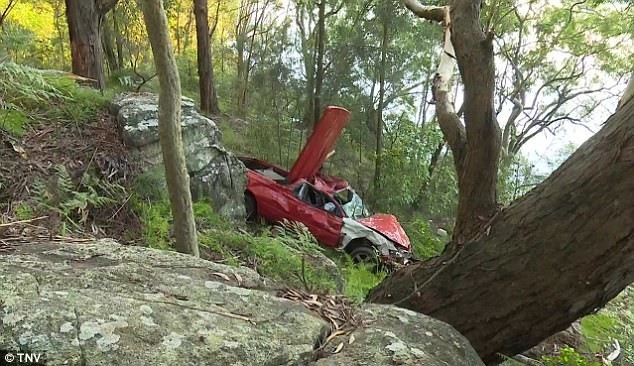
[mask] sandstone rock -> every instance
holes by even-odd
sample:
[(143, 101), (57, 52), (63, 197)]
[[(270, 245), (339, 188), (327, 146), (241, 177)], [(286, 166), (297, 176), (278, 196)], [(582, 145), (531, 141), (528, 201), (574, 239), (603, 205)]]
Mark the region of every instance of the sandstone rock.
[[(244, 187), (246, 182), (244, 165), (221, 145), (221, 134), (214, 122), (197, 111), (193, 100), (183, 97), (181, 108), (182, 112), (181, 121), (184, 148), (191, 181), (191, 187), (194, 198), (208, 198), (216, 212), (226, 217), (238, 219), (244, 217)], [(141, 162), (147, 170), (162, 165), (162, 159), (158, 129), (158, 97), (150, 93), (124, 93), (115, 97), (110, 106), (110, 112), (116, 117), (121, 129), (124, 142), (135, 159)]]
[(370, 304), (363, 304), (360, 314), (367, 326), (357, 328), (353, 333), (335, 337), (326, 348), (326, 352), (333, 352), (342, 342), (343, 346), (341, 352), (329, 356), (316, 362), (317, 366), (383, 365), (417, 365), (434, 366), (457, 365), (466, 366), (484, 365), (466, 339), (448, 324), (419, 313), (393, 306)]
[[(44, 242), (12, 244), (12, 251), (0, 254), (0, 349), (47, 351), (47, 365), (302, 365), (482, 365), (467, 341), (448, 325), (423, 315), (389, 306), (363, 305), (359, 311), (365, 324), (351, 333), (356, 340), (350, 343), (350, 334), (336, 337), (323, 347), (325, 358), (314, 360), (314, 348), (329, 323), (297, 303), (276, 297), (264, 278), (249, 269), (230, 267), (179, 253), (132, 246), (122, 246), (110, 240), (73, 243)], [(339, 353), (331, 354), (338, 343), (344, 343)]]

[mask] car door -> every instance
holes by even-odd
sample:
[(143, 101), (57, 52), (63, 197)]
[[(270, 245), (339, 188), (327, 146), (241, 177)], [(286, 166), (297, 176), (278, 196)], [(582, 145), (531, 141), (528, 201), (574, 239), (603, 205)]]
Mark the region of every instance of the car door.
[[(333, 199), (323, 192), (319, 191), (315, 187), (308, 183), (303, 183), (293, 190), (294, 197), (298, 205), (293, 205), (292, 220), (304, 223), (312, 234), (316, 237), (319, 242), (329, 247), (335, 247), (339, 245), (339, 241), (343, 224), (343, 209)], [(327, 211), (328, 207), (332, 211)]]

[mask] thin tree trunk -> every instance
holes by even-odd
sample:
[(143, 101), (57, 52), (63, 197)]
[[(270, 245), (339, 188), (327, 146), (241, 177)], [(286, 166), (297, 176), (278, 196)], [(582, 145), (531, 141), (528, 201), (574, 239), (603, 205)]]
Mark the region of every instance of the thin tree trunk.
[(117, 57), (117, 61), (120, 68), (124, 68), (124, 56), (123, 43), (123, 39), (117, 18), (116, 7), (113, 10), (113, 29), (115, 34), (115, 38)]
[(374, 182), (374, 195), (377, 200), (381, 189), (381, 175), (383, 147), (383, 128), (384, 124), (383, 119), (383, 114), (385, 94), (385, 85), (386, 63), (388, 40), (388, 20), (383, 18), (383, 28), (381, 46), (381, 57), (379, 75), (379, 99), (377, 112), (376, 151)]
[(56, 29), (57, 34), (59, 43), (60, 57), (60, 64), (62, 65), (62, 69), (66, 70), (67, 66), (66, 59), (65, 41), (65, 37), (62, 25), (60, 19), (64, 16), (64, 12), (61, 4), (62, 3), (56, 2), (53, 4), (54, 12), (54, 25)]
[(199, 251), (197, 241), (197, 235), (193, 212), (189, 181), (184, 152), (180, 125), (181, 117), (181, 91), (179, 75), (171, 44), (167, 20), (162, 0), (142, 0), (142, 9), (146, 26), (159, 79), (159, 132), (168, 190), (174, 221), (174, 228), (177, 251), (199, 256)]
[(634, 101), (630, 100), (610, 118), (599, 132), (585, 143), (558, 169), (533, 191), (496, 214), (490, 222), (484, 223), (479, 232), (464, 243), (452, 242), (441, 256), (396, 272), (370, 293), (368, 298), (370, 302), (391, 303), (426, 314), (449, 323), (466, 336), (486, 363), (496, 363), (496, 353), (513, 355), (526, 350), (551, 335), (568, 327), (573, 321), (600, 308), (634, 280), (634, 177), (631, 173), (634, 169)]
[(445, 145), (444, 140), (438, 144), (432, 153), (431, 159), (429, 164), (427, 168), (428, 176), (424, 180), (421, 185), (418, 191), (416, 201), (411, 205), (415, 210), (423, 207), (424, 200), (425, 194), (431, 181), (433, 177), (433, 174), (437, 168), (440, 156)]
[(17, 4), (19, 0), (9, 0), (7, 4), (4, 8), (0, 13), (0, 28), (3, 28), (4, 24), (4, 22), (7, 18), (10, 13)]
[(253, 12), (252, 5), (249, 0), (241, 0), (239, 12), (235, 30), (237, 56), (236, 59), (236, 89), (235, 87), (237, 106), (237, 114), (243, 117), (246, 113), (246, 100), (244, 99), (245, 93), (242, 91), (246, 89), (245, 80), (248, 66), (245, 59), (246, 41), (248, 26)]
[(201, 111), (206, 114), (220, 114), (213, 76), (213, 68), (211, 55), (210, 32), (208, 21), (208, 4), (207, 0), (195, 0), (194, 5), (194, 9), (196, 24), (197, 52), (197, 61), (199, 80), (200, 104)]
[(321, 98), (324, 75), (324, 60), (325, 38), (326, 34), (325, 25), (325, 18), (326, 16), (325, 12), (326, 0), (320, 0), (318, 3), (318, 19), (316, 33), (317, 31), (316, 44), (316, 58), (315, 63), (316, 71), (314, 80), (313, 111), (313, 129), (319, 121), (321, 113)]
[(115, 43), (113, 35), (114, 31), (109, 21), (107, 15), (104, 18), (104, 23), (102, 33), (102, 41), (103, 51), (108, 65), (108, 69), (111, 73), (116, 71), (120, 69), (117, 57), (115, 53)]

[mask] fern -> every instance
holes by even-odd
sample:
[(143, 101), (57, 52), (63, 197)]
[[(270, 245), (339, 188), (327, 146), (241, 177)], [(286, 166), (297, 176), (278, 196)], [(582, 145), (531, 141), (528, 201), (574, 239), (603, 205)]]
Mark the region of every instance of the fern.
[(284, 221), (277, 225), (274, 229), (278, 237), (279, 241), (298, 252), (310, 255), (317, 255), (324, 252), (324, 248), (320, 246), (315, 238), (309, 230), (303, 223), (294, 221), (289, 221), (285, 219)]
[(99, 113), (107, 102), (108, 97), (95, 90), (79, 87), (74, 80), (68, 78), (63, 75), (48, 71), (44, 71), (10, 62), (0, 62), (0, 128), (15, 136), (21, 136), (30, 122), (48, 120), (66, 122), (78, 122), (91, 119)]
[(121, 186), (96, 177), (89, 169), (84, 172), (77, 187), (73, 182), (72, 178), (65, 166), (59, 165), (55, 167), (55, 174), (52, 180), (47, 183), (40, 181), (34, 182), (32, 190), (33, 194), (32, 198), (37, 209), (44, 212), (52, 212), (58, 215), (62, 221), (62, 228), (70, 227), (75, 230), (81, 231), (82, 225), (86, 224), (92, 210), (102, 208), (115, 203), (126, 194), (125, 189)]

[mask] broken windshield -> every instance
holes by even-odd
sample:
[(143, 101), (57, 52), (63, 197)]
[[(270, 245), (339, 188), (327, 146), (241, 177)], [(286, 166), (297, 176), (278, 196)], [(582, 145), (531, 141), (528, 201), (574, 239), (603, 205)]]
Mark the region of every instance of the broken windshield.
[(344, 189), (335, 193), (335, 197), (339, 202), (344, 210), (347, 216), (353, 219), (357, 219), (366, 217), (370, 216), (369, 210), (367, 208), (364, 204), (360, 196), (353, 190), (349, 188)]

